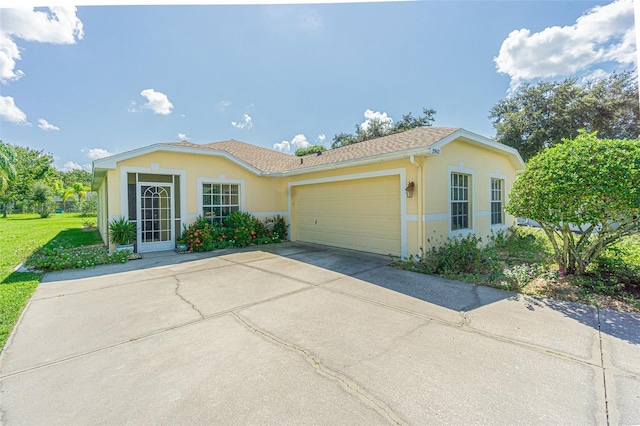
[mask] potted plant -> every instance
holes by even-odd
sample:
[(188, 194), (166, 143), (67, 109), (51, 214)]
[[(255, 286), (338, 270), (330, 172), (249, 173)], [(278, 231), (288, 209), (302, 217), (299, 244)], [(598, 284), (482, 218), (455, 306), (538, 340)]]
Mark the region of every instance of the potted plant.
[(129, 218), (121, 217), (113, 220), (109, 224), (109, 237), (111, 242), (116, 245), (116, 251), (129, 250), (132, 254), (134, 250), (132, 242), (137, 238), (137, 230), (136, 223), (128, 220)]
[(177, 241), (176, 252), (179, 253), (187, 253), (191, 250), (187, 241), (189, 236), (186, 224), (183, 224), (183, 229), (182, 233), (180, 237)]

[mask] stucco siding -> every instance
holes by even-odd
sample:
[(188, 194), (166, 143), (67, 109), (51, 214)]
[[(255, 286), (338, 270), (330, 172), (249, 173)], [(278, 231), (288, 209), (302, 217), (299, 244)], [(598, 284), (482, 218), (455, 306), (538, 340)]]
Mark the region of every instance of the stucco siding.
[[(235, 183), (241, 185), (244, 192), (242, 210), (252, 212), (281, 212), (286, 211), (286, 194), (287, 190), (286, 181), (281, 178), (265, 178), (258, 175), (221, 157), (157, 152), (126, 160), (118, 163), (118, 179), (110, 199), (116, 198), (120, 201), (120, 195), (122, 177), (122, 173), (132, 172), (156, 174), (163, 174), (184, 173), (186, 193), (181, 195), (186, 207), (186, 221), (191, 220), (202, 213), (201, 208), (202, 201), (198, 198), (198, 188), (203, 182), (210, 183)], [(117, 215), (124, 209), (119, 201), (110, 210), (110, 214)], [(116, 174), (116, 170), (109, 173)]]
[(425, 165), (425, 176), (423, 184), (425, 189), (425, 237), (431, 243), (426, 246), (438, 245), (438, 241), (445, 240), (449, 237), (466, 234), (464, 232), (458, 233), (452, 233), (450, 219), (450, 195), (451, 173), (460, 173), (470, 176), (470, 209), (471, 215), (469, 227), (475, 234), (485, 239), (494, 231), (515, 225), (515, 218), (505, 212), (504, 225), (491, 227), (490, 222), (491, 200), (491, 178), (503, 179), (504, 183), (503, 192), (504, 196), (503, 205), (508, 201), (508, 193), (516, 178), (516, 171), (512, 163), (505, 155), (460, 141), (453, 141), (445, 146), (441, 151), (441, 155), (426, 158)]

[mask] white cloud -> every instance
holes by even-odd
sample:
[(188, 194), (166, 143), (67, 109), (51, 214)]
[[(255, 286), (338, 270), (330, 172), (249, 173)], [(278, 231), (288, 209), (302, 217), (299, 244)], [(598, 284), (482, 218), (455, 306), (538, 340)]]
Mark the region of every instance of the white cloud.
[(247, 114), (244, 114), (243, 117), (242, 121), (238, 122), (233, 121), (231, 122), (232, 126), (238, 129), (249, 129), (253, 128), (252, 117)]
[(310, 145), (307, 139), (304, 134), (296, 134), (291, 141), (283, 141), (280, 143), (275, 143), (273, 146), (274, 149), (285, 153), (289, 153), (293, 149), (305, 148)]
[(135, 101), (130, 101), (128, 109), (128, 112), (135, 113), (135, 112), (139, 112), (139, 110)]
[(500, 48), (499, 54), (494, 60), (498, 72), (511, 76), (511, 89), (516, 88), (521, 82), (537, 78), (550, 78), (570, 75), (587, 70), (592, 66), (606, 62), (613, 62), (626, 66), (636, 63), (636, 44), (634, 26), (634, 11), (633, 0), (618, 0), (606, 5), (594, 7), (578, 18), (573, 25), (561, 27), (553, 26), (533, 34), (527, 29), (522, 29), (511, 32)]
[[(152, 110), (155, 114), (166, 115), (170, 114), (173, 108), (173, 104), (169, 101), (167, 96), (164, 93), (158, 92), (153, 89), (146, 89), (142, 91), (141, 90), (140, 95), (147, 99), (146, 103), (141, 106), (144, 108)], [(130, 110), (132, 106), (135, 109), (136, 106), (134, 102), (133, 105), (130, 105)]]
[(316, 139), (318, 143), (323, 144), (325, 144), (324, 143), (326, 139), (326, 135), (324, 134), (319, 134)]
[(100, 148), (92, 148), (94, 149), (82, 150), (89, 159), (94, 160), (104, 158), (115, 154), (112, 153), (107, 150)]
[(16, 70), (16, 61), (21, 59), (19, 48), (14, 39), (18, 38), (28, 41), (59, 44), (73, 44), (84, 37), (83, 24), (76, 15), (77, 8), (71, 6), (50, 7), (48, 11), (36, 10), (32, 8), (19, 8), (3, 9), (0, 15), (0, 83), (21, 78), (25, 74), (20, 70)]
[(392, 118), (388, 116), (386, 112), (382, 113), (378, 111), (374, 111), (367, 109), (364, 113), (365, 121), (360, 124), (360, 128), (364, 131), (368, 130), (370, 125), (373, 120), (379, 121), (382, 125), (382, 126), (386, 128), (390, 128), (393, 122)]
[(295, 135), (291, 142), (291, 144), (294, 148), (298, 149), (299, 148), (306, 148), (310, 145), (306, 138), (304, 134), (297, 134), (299, 135)]
[(58, 131), (61, 129), (60, 128), (48, 122), (44, 119), (40, 118), (38, 120), (38, 127), (43, 130), (51, 130)]
[(15, 105), (14, 98), (9, 96), (0, 96), (0, 117), (5, 120), (13, 123), (20, 124), (28, 124), (26, 114)]
[(189, 138), (188, 137), (185, 133), (178, 133), (178, 137), (180, 140), (181, 141), (188, 141)]
[(290, 143), (287, 141), (283, 141), (280, 143), (275, 143), (273, 146), (274, 149), (280, 151), (280, 152), (289, 153), (290, 151)]
[(84, 169), (84, 167), (77, 163), (70, 161), (68, 161), (63, 165), (62, 170), (63, 171), (82, 170)]

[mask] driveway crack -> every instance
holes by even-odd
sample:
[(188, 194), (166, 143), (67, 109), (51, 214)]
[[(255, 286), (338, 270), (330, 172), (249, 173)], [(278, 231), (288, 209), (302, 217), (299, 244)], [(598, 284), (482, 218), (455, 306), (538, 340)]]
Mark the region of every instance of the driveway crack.
[(606, 421), (607, 425), (610, 425), (609, 415), (608, 398), (607, 393), (606, 370), (604, 363), (603, 341), (602, 336), (602, 323), (601, 310), (596, 307), (597, 316), (598, 322), (598, 335), (600, 355), (600, 361), (602, 372), (603, 381), (605, 409)]
[(190, 305), (194, 311), (195, 311), (199, 314), (202, 319), (206, 319), (204, 315), (195, 305), (180, 294), (180, 287), (181, 283), (179, 278), (176, 275), (172, 276), (175, 280), (176, 281), (175, 292), (176, 296), (177, 296), (186, 303)]
[(307, 350), (292, 343), (284, 340), (260, 328), (241, 316), (236, 312), (232, 312), (233, 317), (243, 326), (253, 333), (288, 350), (295, 352), (302, 356), (307, 362), (313, 366), (316, 372), (322, 376), (337, 381), (341, 388), (350, 394), (356, 397), (366, 405), (377, 412), (391, 424), (400, 425), (408, 424), (398, 416), (388, 405), (371, 394), (360, 386), (352, 379), (322, 364), (319, 359)]

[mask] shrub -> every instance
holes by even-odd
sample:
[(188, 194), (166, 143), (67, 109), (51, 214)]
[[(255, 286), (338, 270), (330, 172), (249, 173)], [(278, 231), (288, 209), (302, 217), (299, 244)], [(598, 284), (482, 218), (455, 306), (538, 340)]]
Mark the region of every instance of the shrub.
[(267, 218), (265, 221), (265, 227), (267, 232), (272, 232), (271, 236), (277, 235), (280, 240), (288, 240), (288, 227), (283, 216), (277, 215), (272, 218)]
[(108, 249), (102, 244), (98, 245), (75, 247), (54, 244), (52, 245), (46, 245), (38, 249), (29, 257), (25, 263), (29, 267), (41, 270), (49, 271), (84, 268), (94, 266), (101, 264), (120, 263), (125, 263), (130, 253), (126, 251), (120, 252), (116, 252), (109, 254)]
[[(640, 185), (640, 145), (637, 140), (621, 139), (613, 140), (597, 139), (595, 135), (583, 131), (574, 140), (565, 140), (560, 144), (542, 151), (527, 162), (527, 167), (518, 177), (510, 193), (510, 201), (505, 207), (507, 211), (515, 216), (536, 220), (544, 231), (553, 247), (556, 262), (565, 273), (580, 275), (585, 273), (590, 263), (599, 257), (603, 250), (625, 237), (637, 232), (640, 227)], [(573, 232), (571, 224), (581, 229), (580, 233)]]
[(249, 213), (237, 211), (232, 213), (225, 218), (224, 222), (211, 224), (206, 218), (199, 216), (191, 225), (183, 227), (183, 232), (178, 240), (178, 244), (187, 244), (192, 251), (206, 251), (234, 247), (244, 247), (254, 244), (267, 244), (281, 241), (280, 231), (286, 234), (286, 225), (283, 218), (277, 216), (264, 222)]
[(542, 266), (535, 263), (532, 264), (525, 263), (516, 265), (510, 267), (504, 268), (503, 272), (506, 282), (502, 283), (506, 289), (517, 291), (523, 288), (536, 278), (548, 272), (548, 268)]
[(481, 247), (481, 239), (473, 234), (469, 236), (449, 239), (444, 243), (425, 252), (423, 251), (418, 261), (418, 265), (422, 272), (445, 275), (449, 276), (459, 274), (477, 273), (482, 274), (495, 275), (499, 270), (497, 261), (493, 255), (485, 248)]
[(117, 219), (113, 219), (109, 224), (109, 238), (112, 243), (118, 245), (125, 245), (129, 244), (136, 239), (137, 233), (137, 226), (135, 222), (129, 221), (129, 219), (124, 217), (120, 217)]
[(183, 232), (179, 240), (180, 243), (183, 243), (188, 245), (191, 251), (200, 252), (213, 250), (214, 246), (213, 228), (206, 218), (199, 216), (194, 223), (184, 228)]

